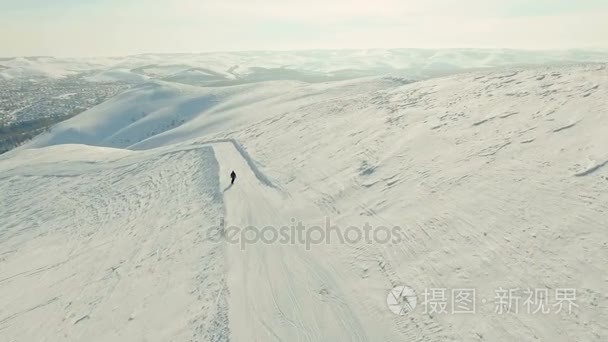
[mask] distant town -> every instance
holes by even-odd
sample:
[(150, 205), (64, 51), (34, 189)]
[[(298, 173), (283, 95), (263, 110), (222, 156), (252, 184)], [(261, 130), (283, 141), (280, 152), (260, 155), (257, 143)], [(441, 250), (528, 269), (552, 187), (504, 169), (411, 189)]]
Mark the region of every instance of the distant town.
[(64, 78), (18, 78), (6, 79), (0, 78), (0, 153), (3, 153), (25, 142), (49, 128), (56, 123), (67, 119), (81, 113), (130, 88), (133, 84), (120, 81), (103, 83), (87, 81), (86, 73)]

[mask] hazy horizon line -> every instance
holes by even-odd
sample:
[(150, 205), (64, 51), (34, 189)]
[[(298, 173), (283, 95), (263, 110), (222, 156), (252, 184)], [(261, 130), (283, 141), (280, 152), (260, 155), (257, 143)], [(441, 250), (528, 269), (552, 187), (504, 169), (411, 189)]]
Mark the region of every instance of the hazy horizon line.
[(83, 58), (121, 58), (150, 55), (206, 55), (236, 53), (286, 53), (309, 52), (352, 51), (383, 51), (400, 50), (423, 51), (457, 50), (498, 51), (519, 51), (544, 53), (567, 52), (583, 51), (588, 52), (604, 52), (608, 53), (608, 47), (593, 46), (589, 47), (577, 47), (549, 48), (485, 47), (394, 47), (346, 48), (318, 48), (284, 49), (259, 49), (231, 50), (202, 51), (198, 52), (146, 52), (129, 54), (87, 55), (48, 55), (44, 54), (38, 55), (0, 55), (0, 59), (31, 58), (70, 58), (74, 59)]

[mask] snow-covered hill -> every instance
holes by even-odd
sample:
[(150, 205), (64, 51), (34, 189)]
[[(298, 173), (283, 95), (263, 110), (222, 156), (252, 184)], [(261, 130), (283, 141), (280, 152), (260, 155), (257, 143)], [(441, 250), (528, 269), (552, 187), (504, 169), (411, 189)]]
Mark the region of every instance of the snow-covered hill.
[[(589, 64), (576, 66), (511, 68), (473, 72), (416, 82), (394, 77), (315, 83), (273, 81), (236, 86), (199, 88), (162, 81), (147, 82), (59, 125), (28, 144), (0, 157), (0, 292), (0, 340), (149, 341), (266, 341), (270, 340), (343, 341), (602, 341), (608, 337), (608, 282), (604, 270), (608, 260), (606, 229), (608, 222), (608, 64)], [(218, 228), (280, 227), (302, 222), (310, 233), (328, 221), (342, 234), (354, 227), (399, 227), (399, 240), (386, 242), (380, 239), (307, 243), (230, 242), (230, 234), (218, 239)], [(395, 315), (387, 306), (388, 291), (399, 285), (411, 286), (418, 294), (418, 308), (404, 316)], [(475, 289), (476, 313), (451, 313), (452, 290)], [(525, 289), (546, 290), (548, 313), (527, 313)], [(447, 313), (428, 312), (424, 294), (426, 289), (446, 289)], [(496, 291), (517, 289), (519, 312), (501, 313)], [(576, 289), (575, 308), (556, 312), (557, 289)], [(229, 171), (237, 172), (236, 184), (230, 186)]]
[(269, 51), (235, 52), (192, 54), (146, 54), (122, 57), (94, 58), (69, 58), (35, 57), (0, 58), (0, 78), (16, 78), (41, 77), (58, 78), (74, 75), (102, 75), (92, 78), (106, 81), (119, 80), (138, 81), (142, 76), (163, 80), (198, 85), (231, 85), (272, 80), (295, 80), (311, 82), (318, 82), (397, 73), (409, 78), (423, 79), (465, 70), (522, 65), (608, 62), (608, 51), (598, 50), (538, 51), (502, 49), (374, 49), (370, 50)]

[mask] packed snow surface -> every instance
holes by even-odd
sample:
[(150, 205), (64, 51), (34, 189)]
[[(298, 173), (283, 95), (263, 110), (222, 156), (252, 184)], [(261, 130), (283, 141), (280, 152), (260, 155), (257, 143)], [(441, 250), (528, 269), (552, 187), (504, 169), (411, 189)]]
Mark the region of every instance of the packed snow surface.
[[(0, 341), (605, 341), (608, 337), (608, 236), (608, 64), (586, 64), (577, 66), (519, 67), (475, 71), (414, 82), (397, 77), (375, 77), (333, 82), (272, 81), (221, 87), (197, 87), (169, 81), (148, 81), (61, 124), (27, 144), (0, 157)], [(399, 239), (386, 242), (383, 238), (322, 241), (266, 241), (232, 233), (237, 229), (290, 226), (300, 222), (309, 229), (329, 223), (338, 232), (354, 232), (350, 227), (398, 227)], [(416, 291), (418, 307), (404, 315), (393, 314), (386, 302), (392, 288), (403, 285)], [(475, 313), (454, 313), (453, 289), (475, 289)], [(548, 294), (546, 312), (525, 308), (526, 288)], [(424, 295), (444, 288), (446, 312), (433, 311)], [(575, 289), (574, 307), (556, 310), (559, 289)], [(496, 303), (500, 290), (515, 290), (519, 308)], [(168, 70), (154, 65), (140, 75)], [(236, 184), (230, 185), (229, 172), (237, 171)], [(123, 77), (125, 73), (109, 73), (103, 77)]]

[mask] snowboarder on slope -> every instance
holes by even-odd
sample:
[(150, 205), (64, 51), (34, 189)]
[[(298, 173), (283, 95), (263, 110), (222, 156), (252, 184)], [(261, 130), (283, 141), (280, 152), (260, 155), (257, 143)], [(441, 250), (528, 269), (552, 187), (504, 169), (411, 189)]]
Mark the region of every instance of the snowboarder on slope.
[(231, 179), (231, 184), (234, 184), (236, 178), (236, 174), (234, 170), (233, 170), (230, 175)]

